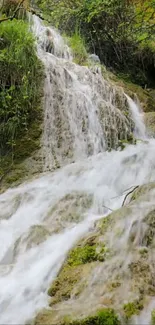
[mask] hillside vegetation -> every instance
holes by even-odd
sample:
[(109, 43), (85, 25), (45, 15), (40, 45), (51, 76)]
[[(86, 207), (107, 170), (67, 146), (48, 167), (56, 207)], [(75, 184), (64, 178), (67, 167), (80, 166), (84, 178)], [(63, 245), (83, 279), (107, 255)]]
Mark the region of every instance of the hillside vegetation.
[(122, 76), (144, 87), (155, 87), (155, 70), (154, 66), (155, 54), (155, 0), (73, 0), (35, 0), (35, 4), (39, 7), (45, 18), (49, 20), (57, 27), (61, 30), (71, 35), (78, 29), (79, 33), (85, 40), (88, 47), (91, 52), (95, 52), (100, 58), (105, 65)]
[(12, 16), (18, 5), (18, 2), (11, 1), (7, 1), (2, 8), (1, 13), (0, 34), (0, 176), (4, 174), (14, 163), (21, 161), (32, 153), (38, 145), (37, 140), (40, 136), (41, 131), (39, 126), (42, 120), (41, 99), (41, 94), (43, 70), (42, 65), (37, 56), (36, 51), (35, 40), (31, 32), (30, 32), (28, 23), (20, 17), (25, 18), (25, 8), (23, 7), (22, 11), (18, 12), (14, 18), (15, 19), (7, 19)]

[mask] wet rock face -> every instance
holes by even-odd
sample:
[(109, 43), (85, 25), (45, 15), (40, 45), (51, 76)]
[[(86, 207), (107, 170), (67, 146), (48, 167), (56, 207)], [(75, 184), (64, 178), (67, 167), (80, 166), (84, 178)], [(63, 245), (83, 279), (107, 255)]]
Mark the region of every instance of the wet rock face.
[(153, 210), (149, 212), (147, 216), (145, 217), (144, 221), (146, 224), (146, 229), (145, 234), (143, 240), (143, 244), (148, 247), (153, 245), (154, 247), (155, 245), (155, 209), (153, 209)]
[(120, 145), (119, 141), (128, 141), (134, 129), (134, 125), (128, 101), (122, 89), (116, 87), (110, 82), (105, 79), (99, 66), (99, 59), (95, 54), (89, 55), (89, 61), (91, 61), (90, 68), (74, 64), (69, 49), (61, 37), (55, 30), (41, 26), (41, 33), (37, 32), (39, 51), (39, 56), (45, 65), (45, 70), (46, 76), (44, 90), (44, 108), (45, 112), (44, 119), (44, 131), (42, 139), (42, 149), (44, 170), (54, 170), (69, 162), (73, 162), (83, 158), (97, 154), (106, 150), (117, 149)]
[(56, 60), (47, 56), (48, 62), (47, 76), (45, 82), (45, 118), (44, 123), (45, 123), (43, 139), (42, 143), (43, 147), (43, 155), (45, 158), (45, 170), (58, 168), (66, 162), (73, 161), (102, 152), (108, 149), (118, 149), (121, 140), (132, 142), (133, 136), (134, 124), (126, 98), (122, 90), (116, 89), (106, 81), (105, 81), (100, 73), (93, 74), (88, 68), (81, 67), (76, 65), (71, 62), (66, 62), (59, 66)]
[(87, 195), (84, 193), (72, 192), (72, 194), (68, 194), (63, 197), (60, 201), (51, 208), (49, 210), (45, 219), (45, 220), (53, 231), (57, 232), (62, 230), (68, 227), (74, 226), (77, 223), (83, 220), (84, 216), (84, 215), (88, 210), (91, 207), (93, 199), (92, 195)]
[(155, 112), (149, 112), (145, 113), (145, 114), (144, 118), (147, 130), (147, 131), (149, 135), (150, 136), (154, 138), (155, 136)]

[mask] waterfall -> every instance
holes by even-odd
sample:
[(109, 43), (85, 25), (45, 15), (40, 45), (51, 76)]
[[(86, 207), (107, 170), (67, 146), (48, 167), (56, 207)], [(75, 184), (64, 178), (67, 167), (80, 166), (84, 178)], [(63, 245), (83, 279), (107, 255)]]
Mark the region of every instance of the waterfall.
[(126, 95), (129, 105), (132, 115), (132, 117), (135, 123), (135, 131), (134, 129), (135, 136), (136, 138), (145, 139), (146, 139), (146, 129), (144, 124), (142, 112), (138, 106), (130, 97)]
[[(0, 195), (0, 270), (0, 324), (24, 324), (32, 320), (41, 309), (48, 306), (47, 290), (52, 281), (56, 276), (62, 265), (68, 252), (81, 237), (92, 229), (95, 221), (110, 213), (110, 209), (114, 210), (120, 207), (124, 199), (123, 191), (135, 185), (143, 184), (149, 181), (155, 181), (155, 140), (148, 140), (148, 144), (142, 143), (128, 146), (122, 151), (106, 151), (107, 148), (117, 149), (119, 141), (127, 139), (134, 127), (139, 136), (144, 136), (141, 118), (137, 111), (136, 105), (128, 99), (122, 90), (116, 88), (109, 82), (103, 79), (99, 71), (76, 65), (73, 61), (70, 50), (61, 37), (53, 28), (43, 26), (38, 18), (34, 17), (33, 32), (37, 35), (38, 49), (38, 54), (45, 66), (44, 108), (45, 112), (42, 146), (46, 174), (33, 181), (22, 184), (16, 188), (10, 189)], [(58, 166), (62, 168), (49, 172)], [(48, 42), (50, 37), (53, 42)]]
[(44, 131), (42, 142), (45, 171), (54, 169), (61, 166), (65, 163), (72, 162), (104, 151), (108, 149), (117, 149), (121, 140), (128, 140), (131, 136), (134, 127), (134, 123), (137, 123), (137, 119), (133, 113), (133, 107), (121, 88), (117, 88), (108, 81), (104, 79), (99, 68), (94, 66), (88, 68), (74, 64), (70, 50), (60, 35), (52, 28), (43, 26), (39, 18), (35, 16), (33, 18), (33, 31), (38, 40), (38, 55), (43, 62), (45, 67), (44, 108), (45, 108)]

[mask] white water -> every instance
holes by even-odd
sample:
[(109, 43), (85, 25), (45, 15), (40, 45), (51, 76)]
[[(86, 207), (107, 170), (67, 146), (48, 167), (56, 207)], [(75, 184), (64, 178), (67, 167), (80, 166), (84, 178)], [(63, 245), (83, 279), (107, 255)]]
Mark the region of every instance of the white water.
[[(68, 114), (72, 129), (70, 143), (73, 143), (75, 163), (69, 164), (52, 173), (47, 173), (45, 176), (14, 189), (9, 190), (0, 196), (0, 306), (0, 324), (23, 324), (32, 319), (40, 309), (49, 305), (46, 291), (52, 281), (55, 277), (63, 262), (68, 251), (84, 233), (91, 231), (95, 220), (107, 215), (110, 210), (104, 208), (116, 209), (121, 206), (124, 197), (123, 192), (131, 186), (138, 185), (155, 180), (155, 140), (150, 140), (147, 144), (141, 143), (136, 146), (129, 146), (123, 151), (101, 152), (104, 147), (105, 136), (101, 128), (99, 119), (95, 115), (94, 110), (98, 108), (92, 104), (91, 90), (89, 80), (86, 86), (87, 78), (91, 73), (88, 69), (76, 66), (72, 63), (74, 67), (74, 79), (77, 71), (77, 81), (76, 86), (81, 88), (79, 95), (82, 106), (83, 101), (82, 92), (87, 96), (87, 104), (77, 113), (77, 104), (72, 111), (73, 97), (71, 101), (71, 105), (64, 110), (63, 116), (65, 124), (65, 114)], [(68, 64), (72, 59), (68, 49), (63, 42), (60, 36), (52, 29), (52, 33), (56, 38), (54, 54), (45, 53), (39, 46), (40, 55), (46, 67), (47, 79), (50, 78), (50, 67), (53, 75), (53, 61), (56, 73), (62, 73), (62, 64)], [(52, 89), (48, 79), (45, 83), (45, 127), (51, 132), (50, 136), (44, 130), (44, 144), (57, 148), (57, 142), (50, 141), (56, 141), (54, 131), (55, 120), (51, 121), (56, 89)], [(102, 99), (104, 103), (109, 101), (109, 115), (118, 110), (115, 106), (115, 96), (116, 90), (104, 83), (107, 87)], [(81, 114), (86, 114), (87, 110), (89, 122), (88, 132), (83, 136), (78, 120)], [(46, 169), (52, 169), (53, 163), (53, 157), (50, 150), (44, 150)], [(42, 35), (45, 30), (36, 20), (35, 27), (37, 35), (46, 42)], [(87, 153), (85, 141), (93, 144), (92, 157)], [(63, 159), (63, 151), (61, 147), (57, 152), (57, 159)], [(88, 198), (92, 198), (92, 203), (87, 206), (85, 203)], [(50, 123), (48, 123), (46, 114), (50, 112)], [(139, 126), (139, 119), (137, 114), (136, 125)], [(63, 81), (59, 75), (60, 87)], [(122, 121), (124, 121), (120, 111), (117, 116), (121, 115)], [(63, 141), (67, 143), (67, 136)], [(84, 75), (86, 79), (83, 84)], [(79, 73), (82, 73), (81, 80)], [(67, 219), (68, 215), (72, 217)], [(51, 103), (51, 107), (47, 107)]]
[(44, 171), (51, 170), (70, 162), (105, 151), (106, 149), (117, 148), (120, 140), (127, 140), (133, 128), (132, 113), (133, 112), (122, 89), (114, 87), (112, 84), (103, 78), (100, 70), (93, 65), (90, 69), (76, 65), (73, 61), (71, 52), (60, 36), (54, 29), (43, 26), (38, 17), (34, 16), (34, 23), (33, 30), (38, 39), (38, 54), (45, 66), (46, 73), (44, 93), (44, 109), (45, 107), (44, 132), (42, 141), (44, 162)]
[(126, 95), (132, 114), (133, 119), (135, 122), (135, 128), (134, 133), (136, 138), (143, 139), (145, 140), (146, 138), (146, 130), (143, 119), (143, 113), (138, 106), (130, 97)]

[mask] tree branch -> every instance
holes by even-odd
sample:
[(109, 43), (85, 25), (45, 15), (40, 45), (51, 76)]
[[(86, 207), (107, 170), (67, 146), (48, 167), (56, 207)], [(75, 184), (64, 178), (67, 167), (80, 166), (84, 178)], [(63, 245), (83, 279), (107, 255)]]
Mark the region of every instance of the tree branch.
[(18, 11), (19, 10), (21, 9), (21, 6), (25, 0), (21, 0), (17, 6), (12, 16), (1, 19), (0, 18), (0, 23), (1, 23), (8, 20), (13, 20), (15, 18), (16, 14)]
[(136, 186), (130, 191), (126, 194), (122, 204), (123, 207), (125, 203), (128, 196), (132, 193), (138, 188), (139, 188), (139, 184), (138, 186)]
[(104, 205), (102, 205), (103, 207), (111, 211), (111, 212), (115, 211), (110, 208)]

